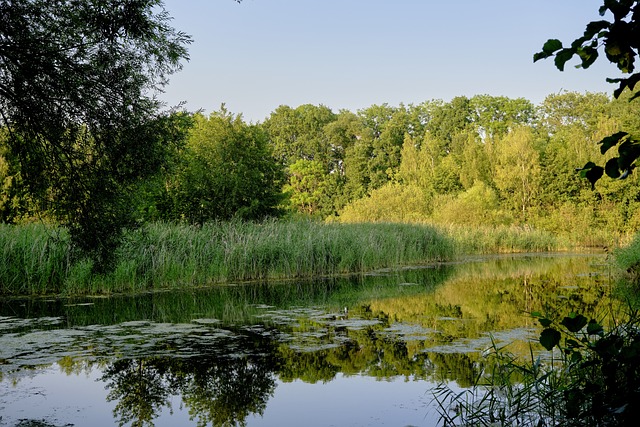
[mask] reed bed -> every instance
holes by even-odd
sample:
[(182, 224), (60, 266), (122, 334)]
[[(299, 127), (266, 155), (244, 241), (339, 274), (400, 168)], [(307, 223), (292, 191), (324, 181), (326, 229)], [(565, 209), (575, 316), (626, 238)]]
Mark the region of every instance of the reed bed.
[(625, 246), (620, 248), (615, 249), (613, 253), (615, 262), (618, 269), (636, 291), (636, 294), (640, 283), (640, 232)]
[(37, 223), (18, 226), (0, 224), (0, 295), (13, 294), (34, 294), (59, 293), (67, 275), (70, 262), (70, 249), (68, 233), (63, 229), (57, 229)]
[(291, 278), (354, 273), (393, 266), (450, 259), (454, 251), (446, 238), (433, 228), (424, 226), (357, 224), (353, 225), (325, 224), (314, 222), (281, 222), (273, 221), (261, 224), (236, 222), (206, 224), (201, 227), (181, 225), (152, 224), (131, 234), (119, 250), (118, 259), (124, 260), (116, 271), (115, 281), (144, 283), (149, 286), (186, 285), (200, 285), (209, 283)]
[(256, 280), (281, 279), (355, 273), (396, 266), (448, 260), (454, 256), (454, 249), (446, 237), (432, 227), (420, 225), (394, 224), (326, 224), (314, 222), (284, 222), (273, 221), (264, 223), (214, 223), (197, 226), (153, 223), (127, 234), (116, 254), (116, 266), (112, 273), (100, 276), (93, 275), (91, 262), (87, 260), (72, 260), (68, 234), (43, 225), (19, 226), (3, 225), (0, 230), (2, 254), (0, 274), (0, 293), (5, 294), (72, 294), (130, 292), (139, 292), (148, 290)]
[(271, 221), (263, 223), (224, 222), (209, 223), (199, 226), (153, 223), (127, 233), (116, 254), (116, 266), (110, 274), (93, 275), (91, 261), (74, 257), (67, 230), (39, 224), (13, 226), (0, 224), (0, 295), (89, 294), (131, 293), (153, 290), (261, 280), (283, 279), (360, 273), (378, 269), (450, 260), (461, 254), (476, 253), (553, 250), (558, 247), (549, 235), (520, 230), (491, 230), (438, 229), (432, 226), (419, 224), (364, 223), (356, 224), (324, 223), (309, 221)]
[(450, 238), (455, 245), (457, 254), (484, 254), (530, 252), (546, 252), (564, 250), (575, 245), (547, 231), (526, 227), (508, 226), (486, 227), (471, 227), (452, 226), (445, 228), (440, 228), (441, 232)]

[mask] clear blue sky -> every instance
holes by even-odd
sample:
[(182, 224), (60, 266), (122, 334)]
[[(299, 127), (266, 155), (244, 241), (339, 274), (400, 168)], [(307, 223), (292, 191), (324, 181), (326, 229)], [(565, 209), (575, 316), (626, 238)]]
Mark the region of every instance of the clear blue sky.
[(526, 98), (537, 104), (549, 94), (564, 90), (610, 92), (616, 87), (605, 82), (605, 77), (619, 77), (619, 72), (602, 57), (588, 70), (574, 69), (575, 59), (562, 73), (554, 67), (552, 59), (532, 63), (532, 57), (548, 38), (558, 38), (567, 45), (582, 34), (587, 23), (600, 18), (597, 11), (603, 0), (244, 0), (240, 5), (231, 0), (165, 0), (165, 7), (174, 18), (173, 26), (193, 36), (189, 61), (181, 72), (173, 76), (162, 99), (172, 105), (185, 100), (187, 110), (217, 110), (223, 102), (232, 113), (242, 113), (247, 121), (262, 121), (280, 105), (323, 104), (337, 112), (343, 108), (355, 111), (376, 104), (415, 104), (434, 99), (448, 100), (459, 95), (472, 96), (478, 94)]

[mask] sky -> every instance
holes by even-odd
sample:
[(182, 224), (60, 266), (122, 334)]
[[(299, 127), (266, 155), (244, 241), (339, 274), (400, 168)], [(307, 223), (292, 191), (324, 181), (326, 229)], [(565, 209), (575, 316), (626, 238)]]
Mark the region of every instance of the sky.
[(344, 108), (354, 112), (376, 104), (407, 105), (438, 99), (448, 101), (457, 96), (471, 97), (478, 94), (525, 98), (538, 105), (548, 95), (565, 91), (612, 93), (616, 86), (605, 82), (606, 77), (619, 77), (621, 73), (603, 57), (588, 69), (575, 69), (576, 59), (567, 64), (563, 73), (556, 69), (552, 58), (534, 63), (532, 58), (548, 38), (557, 38), (567, 45), (583, 34), (587, 22), (602, 19), (597, 12), (603, 0), (244, 0), (239, 4), (232, 0), (165, 0), (165, 8), (173, 18), (172, 25), (194, 38), (189, 50), (190, 59), (172, 79), (160, 98), (171, 106), (184, 101), (186, 110), (216, 111), (224, 104), (231, 113), (241, 114), (247, 122), (262, 122), (280, 105), (295, 107), (304, 104), (324, 105), (337, 112)]

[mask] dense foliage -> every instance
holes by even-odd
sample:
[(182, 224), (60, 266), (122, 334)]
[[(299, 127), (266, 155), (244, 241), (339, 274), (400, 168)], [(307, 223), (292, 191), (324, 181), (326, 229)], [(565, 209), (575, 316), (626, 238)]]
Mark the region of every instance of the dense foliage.
[[(562, 233), (583, 244), (607, 244), (606, 235), (630, 233), (637, 228), (638, 180), (634, 176), (623, 185), (615, 181), (599, 182), (595, 192), (574, 170), (599, 154), (596, 142), (619, 129), (640, 129), (636, 105), (595, 93), (561, 93), (549, 95), (539, 107), (526, 100), (484, 95), (469, 98), (459, 97), (447, 102), (437, 100), (406, 106), (375, 105), (357, 112), (343, 111), (333, 114), (324, 106), (278, 107), (263, 124), (279, 161), (287, 168), (289, 180), (285, 187), (289, 197), (288, 207), (293, 211), (346, 222), (375, 221), (425, 222), (472, 225), (524, 225)], [(586, 232), (595, 227), (599, 232)]]
[[(155, 95), (187, 56), (185, 47), (190, 41), (189, 37), (169, 26), (170, 19), (160, 0), (111, 1), (29, 0), (1, 1), (0, 5), (0, 125), (3, 129), (4, 161), (10, 161), (9, 167), (0, 167), (3, 178), (3, 216), (15, 217), (20, 209), (31, 205), (18, 203), (15, 197), (27, 192), (33, 199), (39, 213), (45, 211), (70, 227), (74, 244), (86, 253), (93, 254), (98, 267), (105, 267), (123, 229), (133, 221), (129, 198), (138, 181), (156, 173), (173, 145), (180, 142), (184, 135), (183, 115), (163, 113)], [(22, 184), (26, 190), (13, 188)]]
[(202, 223), (213, 220), (228, 220), (233, 219), (258, 220), (277, 215), (282, 196), (283, 169), (273, 158), (271, 147), (263, 130), (257, 126), (245, 124), (240, 116), (234, 116), (223, 109), (219, 112), (213, 113), (207, 118), (200, 114), (194, 116), (194, 125), (187, 140), (186, 145), (180, 154), (174, 175), (167, 178), (166, 196), (169, 200), (162, 216), (170, 220), (185, 220), (190, 223)]
[[(303, 216), (347, 222), (426, 222), (447, 225), (486, 226), (521, 226), (559, 233), (582, 245), (611, 245), (615, 237), (633, 233), (640, 223), (640, 198), (638, 176), (632, 175), (626, 180), (600, 180), (592, 191), (589, 182), (576, 174), (576, 168), (599, 155), (596, 142), (619, 129), (640, 130), (638, 104), (600, 94), (567, 92), (548, 96), (538, 107), (525, 100), (484, 95), (471, 98), (459, 97), (447, 102), (436, 100), (408, 106), (373, 106), (355, 113), (345, 110), (335, 113), (323, 106), (278, 107), (264, 123), (250, 124), (223, 108), (211, 114), (174, 115), (166, 123), (184, 131), (190, 126), (184, 146), (174, 145), (166, 150), (162, 171), (137, 182), (133, 200), (127, 207), (138, 221), (161, 220), (201, 223), (215, 219), (261, 219), (288, 211)], [(6, 136), (0, 147), (0, 218), (6, 222), (19, 222), (35, 214), (47, 214), (27, 196), (18, 162), (7, 148)]]
[[(596, 93), (552, 93), (538, 106), (525, 99), (485, 95), (428, 101), (415, 105), (373, 105), (362, 110), (334, 112), (324, 105), (278, 106), (263, 123), (251, 124), (223, 109), (211, 114), (161, 113), (153, 94), (186, 56), (188, 37), (170, 27), (161, 1), (141, 0), (106, 9), (90, 2), (22, 0), (17, 2), (0, 2), (4, 22), (0, 52), (2, 128), (0, 134), (0, 221), (12, 224), (45, 217), (68, 225), (75, 246), (95, 256), (98, 265), (108, 264), (124, 227), (155, 220), (195, 223), (232, 219), (258, 220), (288, 212), (298, 216), (346, 222), (424, 222), (448, 225), (483, 226), (516, 226), (559, 233), (582, 245), (616, 244), (615, 238), (634, 232), (640, 224), (638, 178), (633, 174), (623, 185), (617, 181), (596, 181), (595, 192), (574, 170), (600, 155), (597, 142), (610, 135), (640, 132), (639, 108), (628, 91), (616, 91), (616, 99)], [(624, 2), (624, 8), (615, 11), (615, 24), (597, 24), (609, 33), (587, 33), (608, 47), (635, 2)], [(535, 59), (555, 55), (563, 65), (570, 53), (583, 57), (591, 49), (575, 45), (558, 51), (553, 41)], [(632, 88), (634, 80), (620, 81), (622, 88)], [(607, 151), (604, 160), (617, 158)], [(40, 39), (38, 54), (32, 52)], [(606, 2), (609, 11), (616, 2)]]

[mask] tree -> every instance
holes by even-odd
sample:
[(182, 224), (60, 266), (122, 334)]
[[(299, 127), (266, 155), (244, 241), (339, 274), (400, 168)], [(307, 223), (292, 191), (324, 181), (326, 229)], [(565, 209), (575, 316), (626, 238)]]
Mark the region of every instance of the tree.
[(282, 200), (281, 190), (284, 178), (282, 166), (273, 158), (267, 135), (259, 126), (246, 124), (240, 115), (233, 115), (223, 107), (221, 111), (212, 113), (208, 118), (199, 113), (194, 116), (195, 123), (181, 157), (181, 165), (169, 187), (170, 196), (174, 201), (172, 219), (183, 219), (197, 224), (216, 219), (225, 220), (235, 218), (250, 220), (257, 220), (279, 214), (278, 207)]
[(477, 95), (470, 99), (470, 106), (473, 111), (474, 121), (479, 136), (485, 141), (490, 141), (503, 136), (512, 128), (517, 125), (525, 125), (530, 124), (534, 116), (534, 108), (531, 102), (523, 98), (512, 99), (505, 97), (498, 97), (486, 95)]
[(611, 112), (611, 99), (603, 93), (584, 93), (566, 92), (547, 96), (539, 108), (539, 129), (545, 141), (541, 148), (541, 161), (544, 171), (541, 177), (541, 185), (545, 190), (541, 195), (544, 205), (557, 207), (562, 204), (571, 201), (575, 203), (581, 202), (581, 194), (588, 199), (582, 203), (592, 204), (593, 194), (588, 190), (589, 184), (575, 173), (575, 165), (585, 163), (598, 154), (596, 142), (617, 129), (616, 119)]
[(540, 155), (533, 145), (535, 137), (530, 127), (518, 127), (499, 141), (495, 179), (496, 184), (512, 202), (513, 207), (521, 211), (523, 222), (527, 219), (527, 209), (531, 207), (534, 199), (540, 189), (540, 178), (541, 172)]
[(294, 109), (285, 105), (279, 106), (262, 125), (269, 134), (275, 155), (284, 165), (290, 165), (300, 159), (320, 161), (328, 169), (331, 162), (331, 149), (323, 130), (324, 126), (336, 120), (336, 116), (328, 107), (305, 104)]
[(54, 216), (70, 227), (74, 244), (84, 252), (93, 256), (98, 268), (106, 268), (123, 228), (134, 225), (128, 196), (140, 180), (157, 172), (170, 148), (185, 136), (186, 115), (161, 112), (162, 105), (154, 96), (167, 82), (168, 76), (181, 68), (180, 62), (187, 58), (186, 46), (191, 38), (169, 26), (170, 18), (161, 0), (0, 0), (0, 125), (7, 129), (10, 155), (17, 160), (23, 181), (31, 194), (49, 205)]
[(363, 197), (348, 204), (340, 211), (339, 220), (346, 223), (363, 222), (418, 222), (425, 221), (431, 212), (432, 206), (431, 199), (423, 189), (413, 184), (399, 184), (390, 182), (377, 189), (372, 190), (370, 195)]
[(434, 139), (444, 142), (444, 148), (446, 153), (453, 151), (453, 139), (459, 134), (464, 132), (471, 123), (472, 107), (468, 98), (464, 97), (455, 97), (448, 103), (434, 105), (429, 122), (426, 124), (426, 128)]
[(321, 214), (322, 216), (326, 216), (332, 213), (331, 195), (332, 191), (335, 192), (335, 186), (331, 185), (331, 176), (325, 173), (323, 166), (319, 161), (300, 159), (289, 167), (289, 177), (288, 182), (284, 187), (285, 193), (289, 193), (289, 200), (291, 208), (299, 212), (311, 215)]
[[(560, 40), (550, 39), (543, 45), (542, 50), (534, 55), (533, 62), (553, 56), (555, 65), (562, 72), (567, 62), (577, 55), (581, 62), (577, 67), (587, 69), (599, 58), (599, 48), (603, 49), (608, 60), (616, 66), (627, 77), (606, 79), (611, 83), (618, 83), (618, 87), (614, 92), (614, 97), (619, 98), (626, 90), (633, 91), (640, 78), (640, 72), (635, 72), (635, 60), (640, 48), (640, 2), (636, 0), (604, 0), (599, 12), (602, 17), (609, 11), (614, 17), (611, 21), (601, 20), (588, 23), (583, 35), (572, 42), (569, 47), (564, 47)], [(593, 186), (605, 173), (610, 177), (624, 179), (636, 168), (636, 161), (640, 155), (640, 138), (623, 130), (605, 137), (599, 143), (603, 155), (612, 147), (618, 146), (618, 156), (609, 159), (603, 167), (588, 161), (581, 170), (581, 175), (589, 180)], [(639, 96), (640, 92), (634, 92), (630, 98), (632, 100)]]
[(415, 185), (425, 190), (431, 189), (432, 185), (433, 172), (434, 166), (426, 149), (426, 144), (419, 148), (414, 139), (407, 135), (404, 142), (401, 153), (401, 162), (398, 173), (398, 181), (404, 185)]

